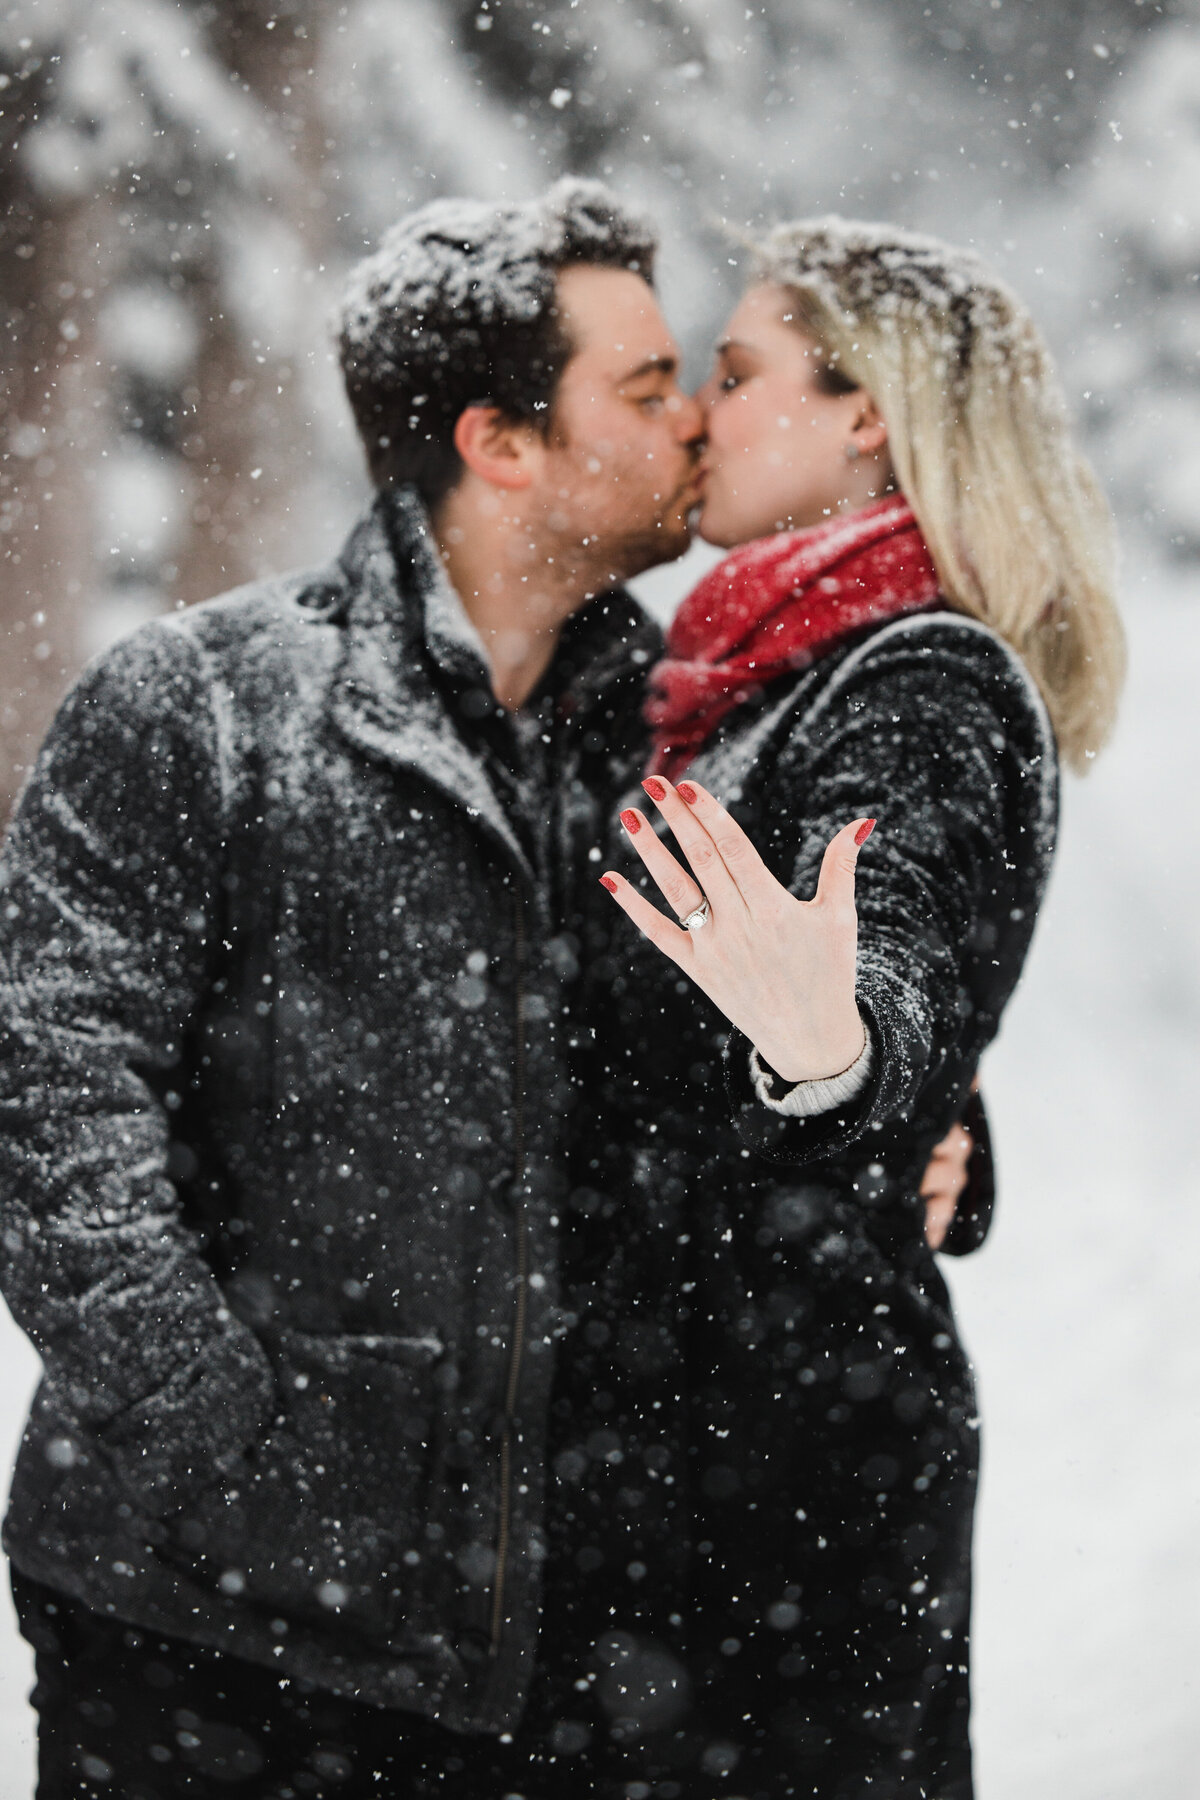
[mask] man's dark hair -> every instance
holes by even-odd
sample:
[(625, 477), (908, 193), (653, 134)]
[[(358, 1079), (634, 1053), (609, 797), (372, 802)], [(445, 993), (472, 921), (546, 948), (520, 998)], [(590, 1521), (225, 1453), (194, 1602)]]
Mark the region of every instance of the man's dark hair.
[(564, 177), (536, 202), (495, 204), (458, 200), (432, 201), (388, 231), (378, 252), (353, 269), (340, 312), (339, 353), (347, 390), (376, 486), (414, 483), (428, 506), (437, 507), (463, 470), (452, 440), (457, 419), (470, 404), (491, 403), (507, 418), (547, 428), (559, 380), (573, 349), (556, 307), (556, 276), (568, 266), (585, 265), (631, 270), (652, 284), (657, 237), (646, 219), (628, 210), (599, 182)]

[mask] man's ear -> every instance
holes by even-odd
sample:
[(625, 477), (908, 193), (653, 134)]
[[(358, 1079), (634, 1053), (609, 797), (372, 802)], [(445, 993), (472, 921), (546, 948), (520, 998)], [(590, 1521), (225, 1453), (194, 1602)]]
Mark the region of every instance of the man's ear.
[(454, 446), (465, 467), (491, 485), (511, 490), (523, 489), (529, 486), (532, 478), (531, 460), (534, 447), (540, 440), (531, 426), (505, 417), (497, 407), (472, 404), (461, 413), (455, 425), (453, 437)]
[(873, 398), (864, 391), (856, 396), (856, 407), (851, 433), (851, 440), (860, 456), (870, 456), (887, 446), (888, 428)]

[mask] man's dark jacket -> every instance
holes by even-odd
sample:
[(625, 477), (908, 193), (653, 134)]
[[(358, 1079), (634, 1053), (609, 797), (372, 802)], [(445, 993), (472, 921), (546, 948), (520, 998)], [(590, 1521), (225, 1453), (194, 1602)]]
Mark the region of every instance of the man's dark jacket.
[(621, 725), (656, 633), (624, 595), (602, 596), (569, 625), (551, 673), (554, 805), (522, 813), (508, 720), (492, 700), (478, 642), (442, 575), (420, 508), (403, 494), (380, 499), (330, 570), (259, 584), (139, 632), (93, 666), (64, 705), (30, 781), (3, 859), (0, 899), (0, 1175), (6, 1296), (46, 1369), (17, 1466), (5, 1541), (18, 1568), (101, 1611), (209, 1644), (376, 1704), (424, 1712), (461, 1731), (501, 1731), (518, 1717), (531, 1670), (539, 1595), (547, 1401), (555, 1343), (562, 1334), (555, 1251), (571, 1093), (565, 1008), (576, 966), (568, 869), (584, 869), (605, 793), (628, 778)]

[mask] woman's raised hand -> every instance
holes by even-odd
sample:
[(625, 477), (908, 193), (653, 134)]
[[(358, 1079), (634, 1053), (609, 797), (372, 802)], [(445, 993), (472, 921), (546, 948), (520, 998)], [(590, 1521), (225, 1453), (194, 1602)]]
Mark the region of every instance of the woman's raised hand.
[(636, 810), (622, 812), (622, 822), (643, 862), (678, 919), (684, 920), (708, 903), (706, 922), (689, 930), (669, 920), (625, 879), (610, 871), (600, 880), (646, 937), (685, 971), (757, 1049), (761, 1058), (782, 1080), (793, 1083), (837, 1076), (858, 1060), (866, 1034), (855, 1001), (857, 926), (854, 895), (856, 858), (875, 821), (854, 820), (835, 835), (826, 848), (814, 899), (799, 901), (770, 873), (752, 843), (726, 810), (697, 783), (650, 777), (642, 785), (670, 827), (691, 868), (689, 874)]

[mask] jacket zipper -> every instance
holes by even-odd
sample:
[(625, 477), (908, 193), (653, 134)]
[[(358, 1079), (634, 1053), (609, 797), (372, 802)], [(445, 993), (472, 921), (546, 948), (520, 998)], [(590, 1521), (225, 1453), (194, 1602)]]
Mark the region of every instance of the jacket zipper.
[(515, 936), (517, 971), (515, 993), (515, 1048), (513, 1086), (514, 1126), (514, 1168), (517, 1193), (513, 1211), (517, 1265), (513, 1336), (504, 1403), (504, 1422), (500, 1451), (500, 1506), (491, 1627), (490, 1653), (493, 1658), (498, 1655), (503, 1631), (504, 1595), (511, 1536), (511, 1505), (512, 1425), (516, 1407), (526, 1322), (528, 1275), (528, 1233), (525, 1201), (521, 1192), (526, 1178), (525, 1118), (525, 934), (521, 895), (515, 895)]

